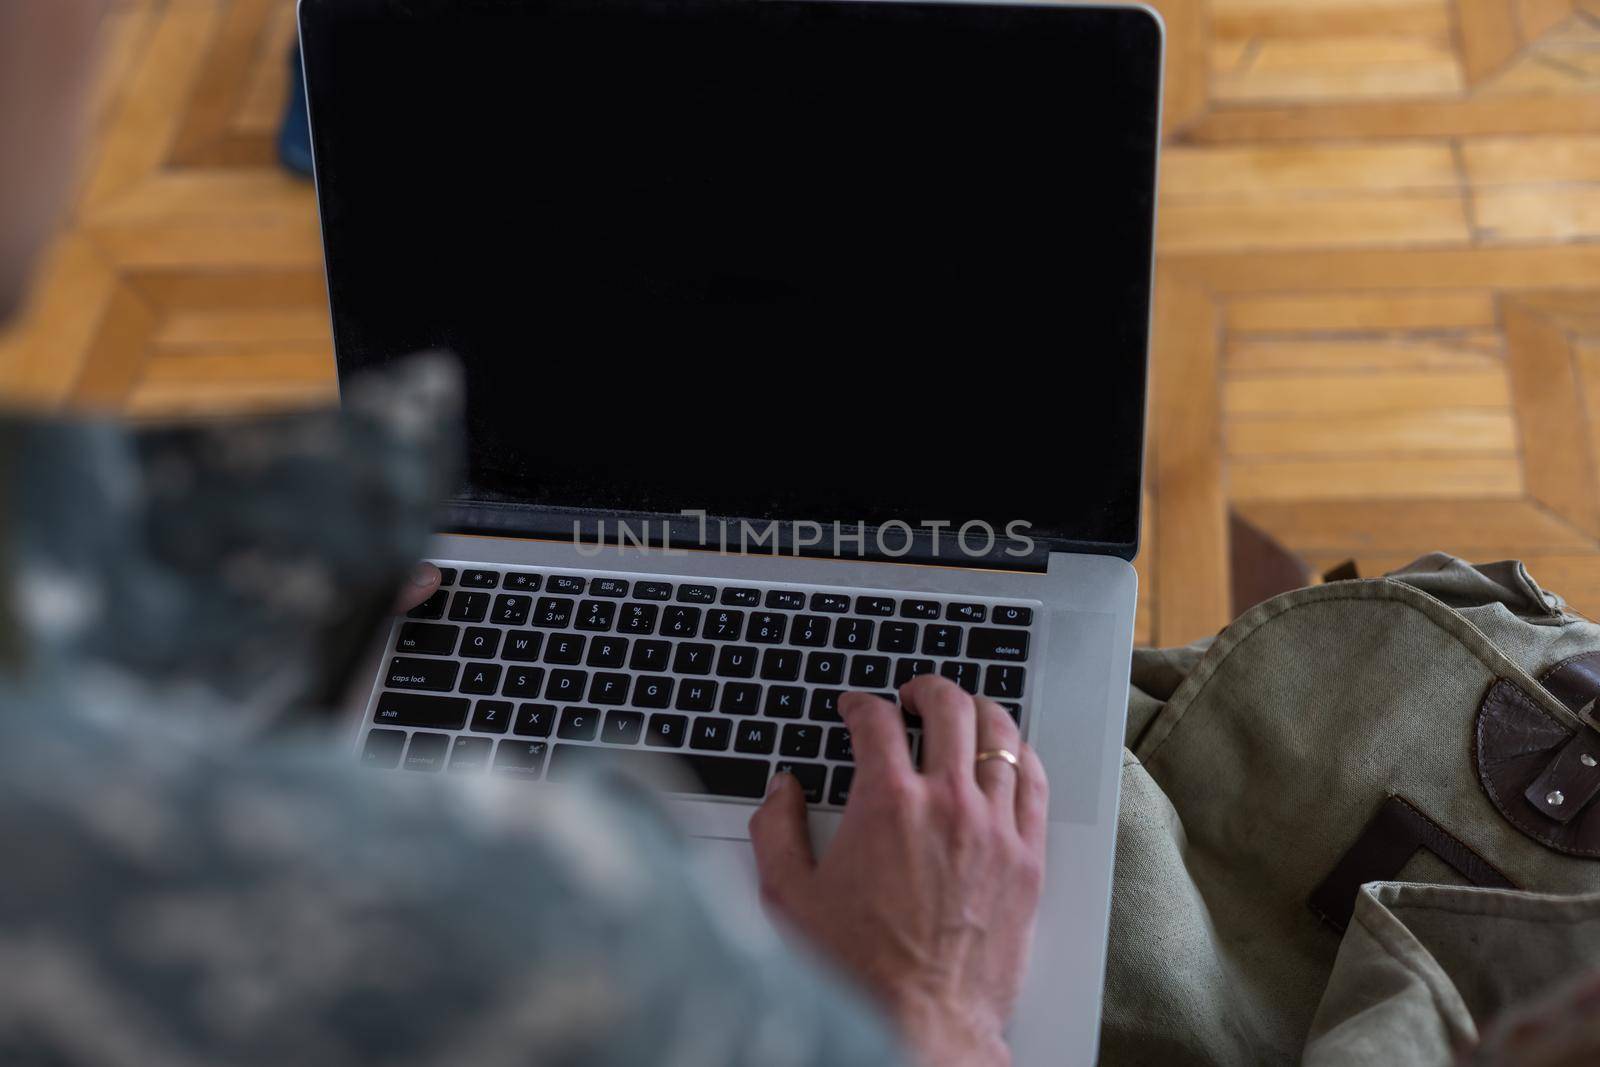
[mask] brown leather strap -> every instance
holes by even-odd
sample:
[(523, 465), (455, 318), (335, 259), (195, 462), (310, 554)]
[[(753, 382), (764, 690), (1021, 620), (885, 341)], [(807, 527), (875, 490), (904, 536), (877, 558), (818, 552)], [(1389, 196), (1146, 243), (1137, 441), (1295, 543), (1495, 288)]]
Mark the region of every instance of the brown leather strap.
[(1600, 793), (1600, 734), (1586, 726), (1581, 726), (1572, 738), (1562, 747), (1553, 761), (1524, 791), (1525, 798), (1542, 814), (1562, 824), (1568, 823)]
[(1360, 887), (1368, 882), (1393, 880), (1420, 847), (1427, 849), (1477, 887), (1516, 888), (1512, 880), (1400, 795), (1390, 795), (1359, 837), (1307, 900), (1312, 911), (1341, 933), (1348, 926)]
[(1579, 712), (1600, 695), (1600, 653), (1591, 652), (1572, 657), (1549, 669), (1539, 680), (1546, 689), (1571, 711)]

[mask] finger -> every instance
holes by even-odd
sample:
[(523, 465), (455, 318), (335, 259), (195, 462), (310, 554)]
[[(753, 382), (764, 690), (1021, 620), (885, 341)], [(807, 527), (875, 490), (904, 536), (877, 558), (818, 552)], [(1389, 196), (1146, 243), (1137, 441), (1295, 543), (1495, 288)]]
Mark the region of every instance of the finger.
[(425, 561), (420, 563), (412, 571), (403, 587), (397, 592), (394, 608), (394, 614), (401, 614), (408, 611), (424, 602), (438, 590), (442, 575), (435, 564)]
[(789, 773), (778, 773), (769, 784), (766, 799), (752, 816), (749, 825), (762, 896), (770, 904), (783, 908), (804, 883), (815, 866), (808, 830), (804, 794), (797, 779)]
[(1020, 774), (1020, 732), (1009, 714), (998, 703), (978, 697), (975, 701), (977, 717), (977, 752), (1006, 751), (1019, 758), (1015, 767), (1003, 759), (990, 759), (976, 765), (976, 777), (980, 788), (989, 799), (1003, 825), (1012, 826), (1015, 821), (1017, 785)]
[(1023, 744), (1018, 754), (1018, 779), (1016, 787), (1016, 820), (1019, 836), (1042, 857), (1047, 833), (1049, 787), (1045, 770), (1037, 754), (1031, 745)]
[(898, 707), (887, 700), (862, 692), (846, 692), (839, 698), (839, 712), (850, 731), (853, 760), (856, 770), (852, 783), (852, 792), (880, 780), (914, 775), (903, 717)]
[(923, 719), (922, 768), (924, 774), (959, 773), (971, 777), (976, 748), (976, 716), (972, 697), (951, 680), (936, 675), (919, 675), (900, 688), (901, 699), (906, 709)]

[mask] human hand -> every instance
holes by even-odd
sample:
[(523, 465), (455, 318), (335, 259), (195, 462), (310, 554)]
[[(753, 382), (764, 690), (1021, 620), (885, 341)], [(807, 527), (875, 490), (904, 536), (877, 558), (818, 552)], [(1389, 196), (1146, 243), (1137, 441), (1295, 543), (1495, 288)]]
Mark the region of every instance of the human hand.
[(393, 610), (393, 614), (402, 614), (423, 603), (438, 590), (441, 579), (441, 573), (435, 565), (429, 562), (423, 561), (411, 572), (405, 584), (397, 593)]
[[(847, 693), (839, 700), (840, 713), (851, 732), (856, 772), (838, 832), (820, 862), (810, 848), (803, 793), (793, 776), (778, 775), (750, 825), (764, 901), (877, 996), (925, 1067), (1009, 1064), (1003, 1033), (1020, 990), (1043, 881), (1048, 795), (1044, 768), (1005, 710), (992, 701), (973, 697), (946, 678), (924, 675), (899, 690), (906, 710), (922, 716), (922, 771), (912, 766), (900, 708), (868, 694)], [(1014, 752), (1016, 767), (999, 758), (975, 763), (977, 752)]]

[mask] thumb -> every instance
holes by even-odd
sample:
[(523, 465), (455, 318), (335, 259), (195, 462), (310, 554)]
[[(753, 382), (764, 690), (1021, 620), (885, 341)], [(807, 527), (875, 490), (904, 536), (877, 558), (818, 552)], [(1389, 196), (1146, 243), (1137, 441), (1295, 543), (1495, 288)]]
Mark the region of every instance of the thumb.
[(814, 871), (815, 861), (809, 838), (804, 796), (799, 783), (792, 774), (778, 773), (770, 782), (765, 800), (752, 817), (749, 825), (762, 896), (767, 903), (782, 909)]
[(438, 589), (441, 583), (442, 575), (436, 565), (426, 561), (419, 563), (409, 576), (403, 587), (397, 592), (393, 608), (394, 614), (401, 614), (420, 605), (431, 597)]

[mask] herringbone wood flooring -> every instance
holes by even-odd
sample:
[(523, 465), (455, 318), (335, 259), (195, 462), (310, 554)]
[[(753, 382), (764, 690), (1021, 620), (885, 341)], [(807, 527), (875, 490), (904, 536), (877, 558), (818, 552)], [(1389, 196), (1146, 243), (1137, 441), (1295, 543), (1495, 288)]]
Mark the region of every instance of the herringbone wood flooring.
[[(1168, 22), (1170, 51), (1145, 552), (1139, 637), (1166, 644), (1210, 633), (1229, 617), (1226, 511), (1230, 505), (1321, 567), (1354, 556), (1371, 573), (1437, 547), (1479, 559), (1516, 556), (1591, 615), (1600, 605), (1600, 0), (1156, 0)], [(104, 407), (143, 416), (272, 408), (329, 401), (334, 384), (312, 190), (275, 168), (271, 141), (283, 102), (294, 16), (291, 0), (123, 0), (112, 17), (92, 154), (76, 202), (21, 326), (0, 342), (0, 396), (35, 404)]]

